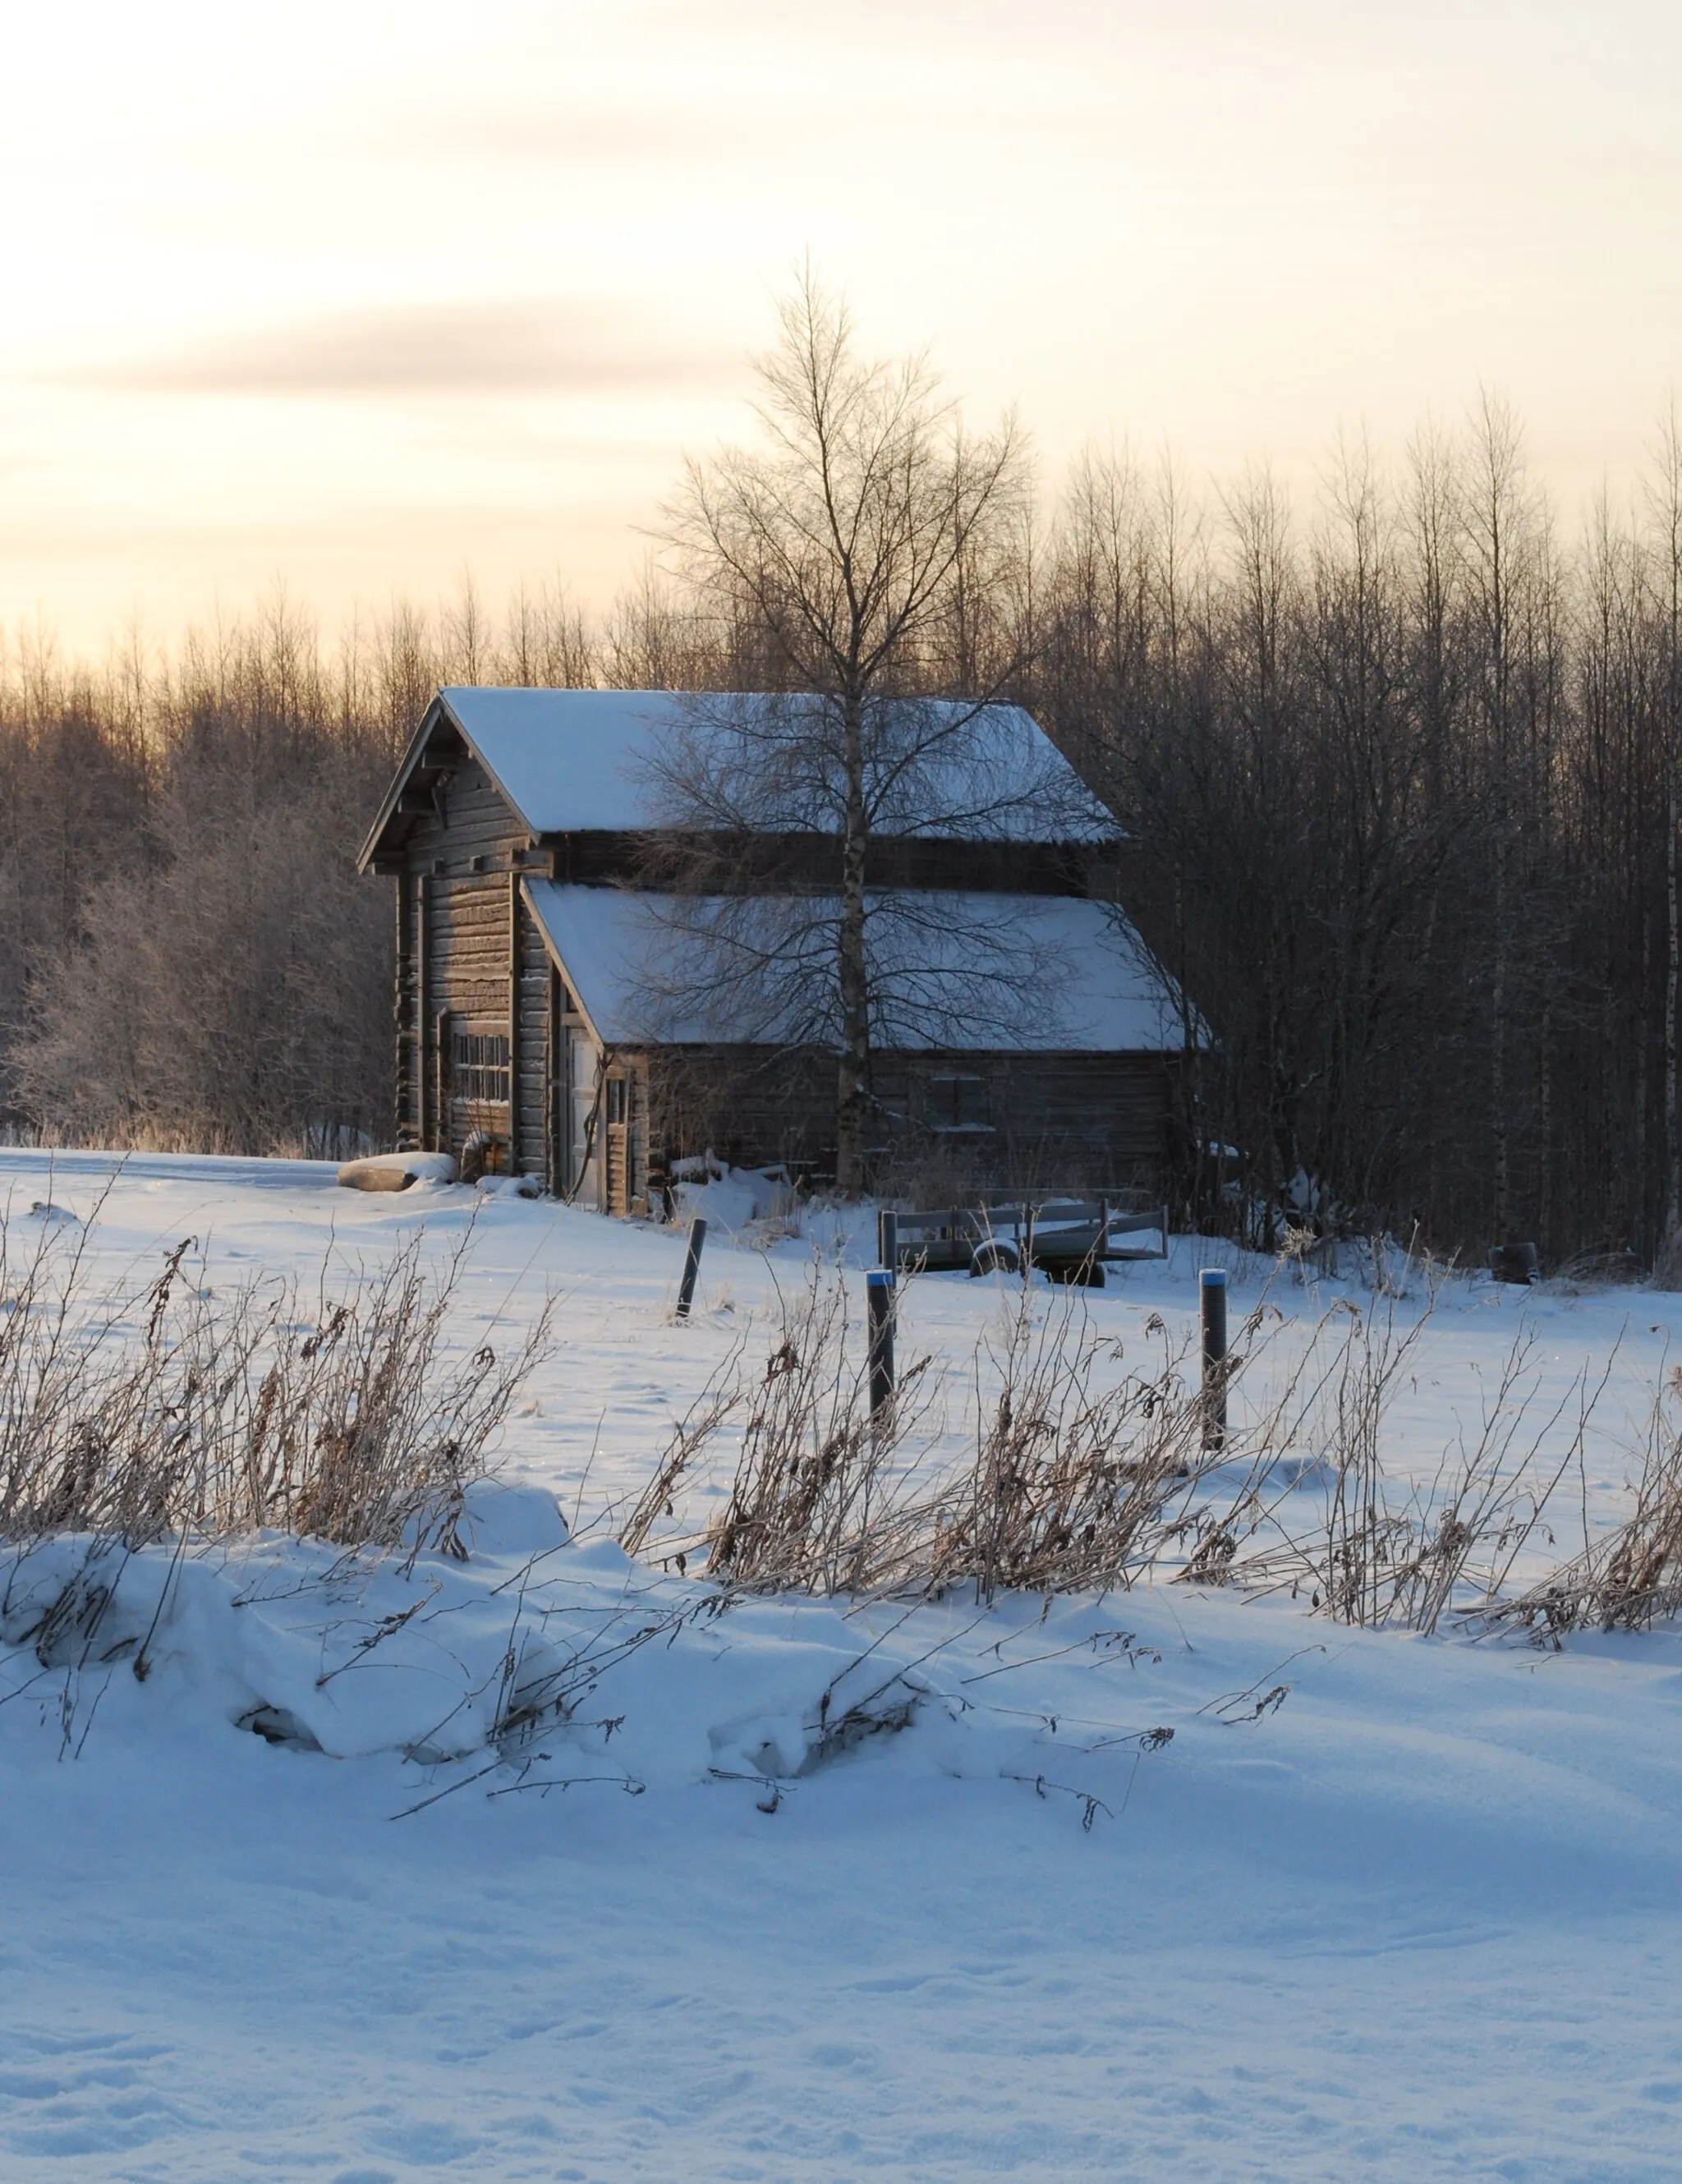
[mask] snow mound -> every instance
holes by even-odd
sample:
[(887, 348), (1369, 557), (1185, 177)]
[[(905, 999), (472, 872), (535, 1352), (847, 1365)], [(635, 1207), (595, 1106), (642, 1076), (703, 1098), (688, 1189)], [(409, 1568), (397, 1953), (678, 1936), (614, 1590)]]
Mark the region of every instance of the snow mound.
[(1479, 1875), (1481, 1888), (1644, 1897), (1678, 1855), (1679, 1761), (1651, 1730), (1682, 1680), (1682, 1634), (1579, 1640), (1558, 1654), (1336, 1629), (1275, 1604), (1139, 1592), (1122, 1596), (901, 1602), (744, 1596), (631, 1561), (611, 1539), (572, 1540), (549, 1496), (507, 1484), (476, 1489), (462, 1517), (463, 1552), (363, 1557), (272, 1533), (187, 1552), (66, 1535), (14, 1553), (0, 1572), (0, 1717), (73, 1752), (164, 1751), (187, 1738), (222, 1769), (250, 1736), (320, 1765), (359, 1763), (387, 1814), (415, 1814), (444, 1797), (572, 1790), (680, 1798), (710, 1787), (771, 1814), (791, 1798), (829, 1803), (847, 1782), (903, 1800), (956, 1781), (1013, 1786), (1087, 1832), (1148, 1804), (1164, 1840), (1189, 1858), (1241, 1838), (1246, 1856), (1359, 1886), (1380, 1836), (1389, 1875)]
[(448, 1786), (451, 1769), (579, 1766), (597, 1780), (604, 1760), (629, 1789), (729, 1776), (764, 1781), (799, 1778), (912, 1725), (927, 1708), (950, 1723), (963, 1708), (900, 1649), (876, 1646), (827, 1603), (727, 1602), (714, 1588), (639, 1568), (610, 1540), (574, 1546), (552, 1495), (494, 1482), (474, 1490), (459, 1526), (466, 1556), (387, 1557), (368, 1563), (325, 1544), (272, 1535), (186, 1554), (67, 1535), (16, 1554), (0, 1602), (0, 1699), (54, 1683), (53, 1717), (98, 1714), (100, 1736), (139, 1731), (159, 1707), (214, 1718), (276, 1743), (345, 1761), (389, 1755), (417, 1769), (417, 1795)]
[(494, 1478), (476, 1482), (469, 1490), (458, 1529), (473, 1557), (544, 1555), (569, 1543), (569, 1530), (554, 1494), (543, 1487), (522, 1486)]
[(541, 1183), (534, 1177), (524, 1175), (488, 1174), (479, 1178), (476, 1185), (477, 1191), (486, 1196), (503, 1198), (537, 1199), (543, 1195)]

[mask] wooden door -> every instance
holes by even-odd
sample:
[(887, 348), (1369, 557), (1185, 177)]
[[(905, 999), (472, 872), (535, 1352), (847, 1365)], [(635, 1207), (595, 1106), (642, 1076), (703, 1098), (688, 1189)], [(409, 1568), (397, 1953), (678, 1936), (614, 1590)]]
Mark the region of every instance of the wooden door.
[(599, 1053), (589, 1033), (572, 1026), (566, 1029), (568, 1139), (566, 1172), (566, 1195), (580, 1204), (594, 1205), (599, 1201), (599, 1151), (601, 1139)]

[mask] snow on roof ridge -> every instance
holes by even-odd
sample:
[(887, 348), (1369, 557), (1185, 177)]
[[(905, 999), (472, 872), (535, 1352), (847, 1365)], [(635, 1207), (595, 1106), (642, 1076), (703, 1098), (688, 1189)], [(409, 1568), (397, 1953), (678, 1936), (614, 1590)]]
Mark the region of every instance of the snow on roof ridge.
[[(632, 831), (660, 823), (656, 782), (657, 762), (674, 736), (695, 731), (701, 707), (728, 708), (771, 702), (773, 694), (565, 689), (523, 686), (450, 685), (437, 696), (515, 811), (535, 833)], [(898, 820), (880, 831), (1016, 842), (1111, 838), (1120, 831), (1030, 714), (1016, 705), (931, 699), (894, 701), (968, 716), (982, 725), (987, 743), (944, 756), (923, 773), (950, 784), (950, 806), (962, 816), (950, 823)]]

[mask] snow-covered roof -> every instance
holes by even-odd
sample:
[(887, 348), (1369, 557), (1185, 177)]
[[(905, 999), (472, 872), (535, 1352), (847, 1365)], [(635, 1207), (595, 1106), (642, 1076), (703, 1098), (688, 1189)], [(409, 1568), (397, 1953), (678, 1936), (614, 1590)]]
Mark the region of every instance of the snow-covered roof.
[[(986, 893), (897, 890), (870, 896), (866, 933), (876, 1045), (883, 1049), (1114, 1052), (1178, 1050), (1185, 1035), (1174, 990), (1125, 916), (1113, 905), (1084, 899)], [(821, 898), (685, 898), (528, 879), (525, 895), (595, 1033), (606, 1042), (678, 1044), (830, 1039), (836, 900)]]
[[(708, 752), (712, 786), (727, 783), (731, 757), (766, 719), (777, 721), (781, 758), (799, 740), (799, 708), (819, 708), (822, 700), (638, 691), (450, 686), (437, 700), (532, 833), (635, 830), (671, 822), (729, 825), (730, 815), (696, 819), (692, 800), (673, 795), (674, 754)], [(1026, 842), (1112, 838), (1118, 829), (1030, 716), (1017, 706), (902, 700), (879, 712), (866, 755), (877, 833)], [(753, 765), (752, 826), (767, 831), (828, 830), (833, 822), (822, 764), (805, 752), (793, 764)]]

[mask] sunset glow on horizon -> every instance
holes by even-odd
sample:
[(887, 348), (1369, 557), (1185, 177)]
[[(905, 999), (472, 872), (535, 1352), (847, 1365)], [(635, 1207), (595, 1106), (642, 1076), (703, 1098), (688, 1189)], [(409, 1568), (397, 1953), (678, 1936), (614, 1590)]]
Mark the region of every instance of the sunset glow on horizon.
[(135, 618), (160, 642), (220, 604), (237, 610), (279, 577), (330, 626), (401, 593), (429, 599), (471, 573), (493, 607), (515, 580), (564, 580), (581, 601), (603, 604), (637, 568), (682, 455), (749, 432), (749, 357), (771, 338), (774, 298), (805, 254), (851, 304), (866, 349), (927, 348), (977, 424), (1016, 404), (1039, 448), (1048, 499), (1083, 443), (1172, 449), (1195, 488), (1270, 462), (1304, 509), (1339, 431), (1363, 431), (1392, 459), (1427, 415), (1453, 426), (1487, 386), (1523, 420), (1533, 470), (1574, 530), (1603, 477), (1624, 499), (1681, 373), (1682, 17), (1650, 0), (1590, 6), (1198, 0), (1174, 10), (1065, 0), (1028, 11), (984, 0), (817, 11), (749, 0), (610, 5), (369, 0), (229, 10), (168, 0), (157, 10), (38, 11), (10, 25), (8, 128), (0, 158), (6, 309), (0, 320), (0, 620), (89, 650)]

